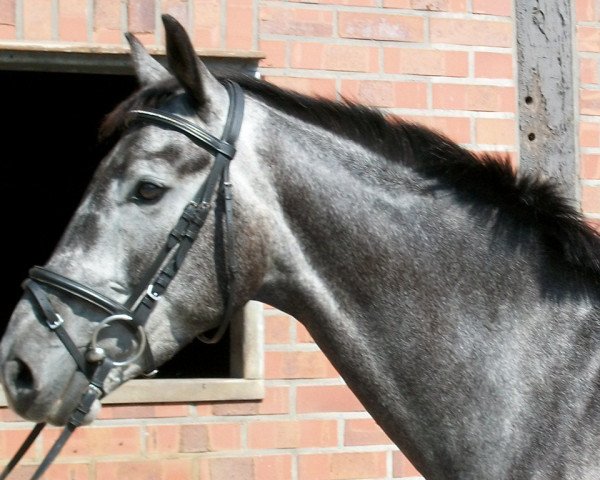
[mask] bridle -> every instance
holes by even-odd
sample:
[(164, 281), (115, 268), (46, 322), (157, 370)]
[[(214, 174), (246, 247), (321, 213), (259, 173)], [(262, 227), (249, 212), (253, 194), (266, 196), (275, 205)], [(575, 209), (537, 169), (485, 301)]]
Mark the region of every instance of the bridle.
[[(220, 139), (180, 116), (156, 109), (134, 110), (129, 113), (130, 121), (150, 123), (180, 132), (214, 156), (214, 162), (207, 177), (193, 198), (187, 205), (158, 255), (144, 276), (139, 288), (122, 304), (113, 300), (89, 287), (43, 267), (35, 266), (29, 272), (29, 277), (22, 286), (31, 296), (43, 314), (44, 324), (56, 334), (89, 382), (77, 407), (71, 415), (65, 427), (30, 479), (39, 479), (51, 464), (76, 428), (80, 426), (96, 400), (104, 397), (103, 383), (112, 368), (125, 366), (137, 361), (142, 363), (147, 377), (156, 372), (154, 361), (144, 328), (147, 319), (177, 273), (206, 220), (213, 204), (213, 198), (218, 188), (217, 200), (223, 201), (225, 219), (224, 238), (224, 257), (226, 276), (225, 306), (222, 321), (212, 337), (199, 336), (206, 343), (217, 343), (226, 332), (233, 311), (232, 293), (236, 270), (232, 253), (234, 244), (232, 187), (229, 176), (229, 165), (236, 153), (235, 145), (241, 126), (244, 110), (244, 97), (242, 89), (236, 83), (226, 80), (224, 84), (229, 96), (228, 116)], [(80, 351), (64, 327), (62, 318), (55, 310), (46, 292), (47, 288), (68, 294), (95, 306), (109, 314), (95, 328), (85, 354)], [(118, 325), (132, 334), (132, 348), (125, 355), (113, 356), (100, 346), (99, 338), (105, 330)], [(17, 464), (46, 425), (38, 422), (0, 475), (0, 480), (4, 480)]]

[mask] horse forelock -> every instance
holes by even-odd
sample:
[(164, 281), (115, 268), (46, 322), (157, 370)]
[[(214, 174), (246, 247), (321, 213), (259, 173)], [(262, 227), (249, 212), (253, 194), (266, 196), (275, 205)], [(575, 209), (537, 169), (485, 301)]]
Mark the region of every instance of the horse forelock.
[(182, 90), (175, 78), (170, 78), (165, 80), (139, 89), (118, 105), (104, 118), (99, 130), (99, 138), (101, 142), (111, 144), (116, 142), (120, 136), (129, 127), (129, 118), (128, 114), (131, 110), (149, 108), (158, 108), (168, 100)]
[[(100, 127), (99, 140), (107, 150), (114, 146), (117, 142), (123, 140), (127, 142), (123, 147), (123, 151), (131, 150), (140, 139), (136, 134), (129, 136), (126, 141), (123, 134), (137, 132), (140, 128), (149, 124), (133, 121), (129, 114), (132, 110), (141, 109), (157, 109), (164, 108), (174, 99), (183, 93), (182, 88), (173, 77), (158, 83), (139, 89), (122, 102), (105, 117)], [(160, 158), (170, 161), (176, 168), (180, 176), (194, 173), (206, 166), (204, 161), (189, 161), (189, 156), (182, 155), (183, 151), (181, 147), (174, 143), (164, 143), (151, 151), (152, 158)], [(123, 155), (119, 162), (104, 166), (113, 170), (105, 172), (104, 177), (109, 178), (115, 175), (123, 175), (126, 168), (127, 156)], [(141, 143), (147, 146), (147, 140)], [(185, 161), (176, 162), (180, 158)], [(200, 148), (201, 154), (205, 152)]]

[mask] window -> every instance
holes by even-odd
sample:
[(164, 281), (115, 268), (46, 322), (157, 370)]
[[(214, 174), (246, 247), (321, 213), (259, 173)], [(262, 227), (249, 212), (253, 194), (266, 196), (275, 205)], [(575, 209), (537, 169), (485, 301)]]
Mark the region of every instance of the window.
[[(6, 237), (11, 253), (5, 265), (6, 273), (2, 278), (5, 295), (0, 312), (6, 323), (22, 292), (20, 285), (32, 265), (45, 263), (76, 208), (98, 162), (105, 154), (96, 144), (97, 131), (104, 115), (136, 88), (136, 82), (128, 68), (128, 55), (105, 55), (78, 53), (19, 51), (9, 52), (0, 50), (0, 83), (8, 94), (3, 97), (3, 117), (11, 119), (3, 126), (4, 157), (0, 165), (1, 201), (11, 206), (4, 216)], [(108, 403), (129, 403), (239, 399), (255, 399), (263, 397), (262, 336), (262, 306), (254, 301), (246, 306), (243, 317), (233, 320), (229, 335), (215, 346), (194, 342), (161, 368), (158, 378), (132, 380), (104, 400)], [(256, 57), (238, 59), (213, 59), (206, 63), (215, 71), (224, 68), (250, 70), (256, 68)], [(31, 209), (31, 203), (43, 205), (43, 209)]]

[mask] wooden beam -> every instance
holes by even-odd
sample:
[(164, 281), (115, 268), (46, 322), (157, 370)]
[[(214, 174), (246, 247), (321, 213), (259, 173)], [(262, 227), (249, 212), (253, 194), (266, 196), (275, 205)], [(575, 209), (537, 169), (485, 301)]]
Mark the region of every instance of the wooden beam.
[(530, 0), (516, 3), (516, 23), (518, 70), (518, 107), (521, 168), (554, 178), (566, 187), (564, 193), (578, 201), (579, 197), (579, 171), (574, 77), (573, 72), (573, 45), (572, 0)]
[[(59, 44), (11, 42), (5, 41), (0, 43), (0, 70), (40, 71), (47, 72), (114, 74), (133, 74), (130, 56), (129, 47), (124, 45), (94, 45), (61, 43)], [(198, 54), (211, 71), (218, 74), (234, 71), (252, 73), (256, 71), (260, 59), (264, 58), (264, 53), (256, 51), (224, 50), (218, 50), (198, 49)], [(166, 65), (165, 47), (148, 47), (149, 53), (162, 63)]]

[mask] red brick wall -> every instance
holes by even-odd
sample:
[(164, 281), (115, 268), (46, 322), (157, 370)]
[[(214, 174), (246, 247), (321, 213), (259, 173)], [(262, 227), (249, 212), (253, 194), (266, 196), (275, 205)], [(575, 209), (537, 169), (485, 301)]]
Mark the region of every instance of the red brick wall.
[[(148, 45), (162, 43), (162, 27), (156, 24), (159, 11), (172, 13), (187, 26), (198, 48), (260, 50), (266, 54), (259, 71), (270, 81), (300, 91), (332, 98), (349, 97), (439, 129), (461, 144), (479, 150), (507, 152), (516, 160), (516, 104), (513, 8), (511, 0), (312, 0), (306, 1), (226, 0), (94, 0), (0, 0), (0, 40), (82, 42), (93, 44), (123, 44), (123, 30), (132, 30)], [(46, 477), (53, 479), (165, 479), (183, 478), (259, 480), (377, 479), (408, 478), (419, 476), (369, 417), (300, 324), (288, 316), (268, 308), (265, 334), (266, 398), (260, 402), (245, 402), (105, 407), (97, 424), (77, 432)], [(580, 138), (584, 209), (591, 219), (600, 218), (600, 23), (600, 8), (595, 0), (576, 1), (581, 91)], [(5, 409), (0, 411), (0, 459), (7, 460), (28, 427)], [(39, 461), (57, 431), (49, 430), (26, 457), (29, 464)]]
[(162, 44), (163, 33), (159, 18), (161, 13), (171, 13), (184, 24), (198, 47), (206, 49), (255, 50), (257, 36), (254, 19), (255, 4), (254, 0), (127, 0), (96, 0), (92, 2), (85, 0), (0, 0), (0, 40), (21, 40), (27, 42), (81, 42), (91, 44), (124, 44), (123, 31), (132, 31), (147, 45)]
[(280, 85), (328, 97), (345, 97), (382, 108), (441, 130), (460, 143), (476, 149), (515, 152), (516, 131), (515, 114), (516, 105), (513, 60), (513, 43), (512, 2), (505, 0), (483, 1), (451, 0), (356, 0), (343, 2), (261, 2), (259, 14), (260, 49), (268, 55), (261, 65), (261, 70), (267, 79)]
[(596, 223), (600, 223), (600, 77), (600, 5), (592, 0), (578, 0), (576, 5), (577, 15), (577, 42), (579, 53), (580, 95), (580, 154), (582, 185), (582, 207), (589, 218)]

